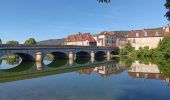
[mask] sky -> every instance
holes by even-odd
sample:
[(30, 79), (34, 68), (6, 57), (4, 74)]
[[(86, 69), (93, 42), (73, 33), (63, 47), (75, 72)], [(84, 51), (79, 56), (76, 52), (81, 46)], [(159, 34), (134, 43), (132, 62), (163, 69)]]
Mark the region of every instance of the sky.
[(75, 34), (79, 32), (89, 32), (92, 34), (96, 34), (102, 31), (109, 31), (130, 30), (150, 28), (155, 28), (165, 26), (169, 23), (164, 16), (167, 10), (164, 8), (165, 0), (110, 0), (113, 1), (109, 4), (102, 4), (97, 2), (97, 0), (0, 0), (0, 39), (5, 43), (10, 40), (16, 40), (22, 43), (27, 39), (31, 37), (35, 38), (38, 41), (50, 39), (55, 39), (64, 38), (71, 34)]

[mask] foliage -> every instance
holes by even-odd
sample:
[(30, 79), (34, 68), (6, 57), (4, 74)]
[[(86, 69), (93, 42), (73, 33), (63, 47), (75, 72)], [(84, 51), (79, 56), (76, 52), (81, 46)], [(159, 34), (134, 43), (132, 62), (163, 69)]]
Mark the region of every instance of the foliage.
[(133, 51), (134, 51), (134, 50), (129, 40), (125, 45), (125, 47), (121, 49), (120, 50), (119, 54), (122, 55), (127, 55)]
[(112, 1), (110, 0), (96, 0), (100, 3), (110, 3)]
[(18, 45), (20, 43), (17, 41), (12, 40), (10, 41), (9, 41), (5, 44), (12, 45)]
[(24, 45), (29, 45), (36, 44), (36, 42), (34, 38), (29, 38), (29, 39), (25, 41)]
[(131, 57), (132, 58), (126, 57), (122, 57), (121, 56), (120, 61), (124, 63), (127, 68), (129, 68), (133, 65), (132, 64), (135, 60), (135, 59)]
[(0, 44), (2, 44), (2, 40), (0, 38)]
[(158, 66), (160, 71), (164, 76), (169, 77), (170, 77), (170, 59), (163, 58), (163, 59), (158, 58), (156, 61), (155, 61)]
[(170, 57), (170, 36), (165, 36), (167, 37), (163, 37), (165, 38), (161, 41), (160, 42), (158, 45), (158, 51), (162, 52), (163, 56), (168, 57)]
[(170, 57), (170, 36), (166, 36), (161, 40), (160, 41), (157, 48), (153, 49), (149, 49), (149, 48), (150, 47), (146, 46), (142, 48), (140, 46), (139, 50), (133, 50), (132, 46), (128, 42), (124, 48), (120, 50), (120, 54), (125, 55), (129, 55), (133, 57), (141, 58), (146, 57)]
[(20, 59), (18, 55), (17, 55), (10, 54), (6, 56), (6, 59), (7, 63), (11, 65), (15, 65), (19, 63)]
[(148, 63), (156, 64), (158, 67), (161, 73), (162, 74), (166, 77), (170, 77), (170, 59), (164, 58), (158, 57), (160, 58), (156, 57), (154, 58), (148, 58), (138, 59), (140, 63), (145, 64), (150, 64)]
[(44, 58), (44, 60), (50, 61), (54, 60), (54, 56), (51, 54), (47, 54)]
[(166, 0), (166, 2), (165, 6), (168, 11), (167, 12), (165, 15), (170, 22), (170, 0)]

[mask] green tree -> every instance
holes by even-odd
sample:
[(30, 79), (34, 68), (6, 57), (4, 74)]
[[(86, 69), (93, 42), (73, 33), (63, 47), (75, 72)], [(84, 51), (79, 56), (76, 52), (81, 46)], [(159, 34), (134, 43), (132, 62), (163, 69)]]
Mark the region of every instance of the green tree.
[(121, 49), (120, 50), (119, 54), (123, 55), (127, 55), (133, 51), (134, 50), (129, 40), (125, 45), (125, 47)]
[(0, 38), (0, 44), (2, 44), (2, 40)]
[(19, 63), (20, 59), (21, 58), (17, 55), (13, 54), (8, 54), (6, 57), (6, 59), (7, 63), (11, 65), (15, 65)]
[(29, 38), (29, 39), (25, 41), (24, 45), (29, 45), (36, 44), (36, 42), (34, 38)]
[(162, 52), (162, 54), (166, 57), (170, 57), (170, 36), (165, 36), (161, 42), (160, 40), (160, 43), (158, 45), (158, 51)]
[(110, 3), (112, 1), (110, 0), (96, 0), (100, 3)]
[(166, 9), (168, 9), (167, 13), (165, 15), (170, 22), (170, 0), (166, 0), (166, 4), (165, 5)]
[(12, 45), (18, 45), (20, 43), (17, 41), (12, 40), (10, 41), (9, 41), (5, 44)]

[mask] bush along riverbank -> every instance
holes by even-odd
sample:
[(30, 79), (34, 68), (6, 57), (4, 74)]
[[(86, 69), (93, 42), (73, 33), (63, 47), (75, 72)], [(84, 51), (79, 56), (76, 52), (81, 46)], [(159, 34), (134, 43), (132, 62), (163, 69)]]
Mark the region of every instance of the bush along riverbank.
[(150, 50), (148, 46), (142, 47), (144, 48), (139, 48), (139, 50), (134, 50), (134, 49), (130, 43), (131, 42), (126, 43), (125, 47), (121, 49), (120, 50), (119, 54), (122, 55), (128, 55), (130, 57), (140, 58), (147, 57), (155, 57), (168, 58), (166, 59), (170, 58), (170, 36), (167, 36), (165, 37), (161, 40), (160, 41), (157, 48), (151, 49)]
[(134, 50), (134, 49), (130, 43), (131, 42), (126, 43), (125, 47), (121, 49), (120, 50), (119, 54), (124, 56), (128, 56), (128, 58), (126, 58), (131, 60), (129, 61), (128, 59), (128, 64), (130, 67), (132, 63), (136, 60), (140, 61), (139, 62), (147, 65), (147, 64), (149, 65), (150, 63), (155, 64), (159, 67), (161, 73), (168, 77), (170, 77), (170, 36), (167, 36), (165, 37), (161, 40), (160, 41), (157, 48), (151, 49), (150, 50), (148, 46), (141, 48), (138, 49), (140, 50)]

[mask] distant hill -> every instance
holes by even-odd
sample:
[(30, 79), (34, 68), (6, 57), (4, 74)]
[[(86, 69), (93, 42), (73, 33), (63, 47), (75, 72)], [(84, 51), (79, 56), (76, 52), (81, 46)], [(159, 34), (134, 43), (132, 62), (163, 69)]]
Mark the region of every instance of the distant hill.
[(129, 31), (112, 31), (114, 32), (126, 35), (126, 33), (127, 35)]
[(64, 44), (64, 42), (66, 38), (62, 38), (64, 39), (53, 39), (45, 40), (37, 42), (38, 45), (60, 45)]

